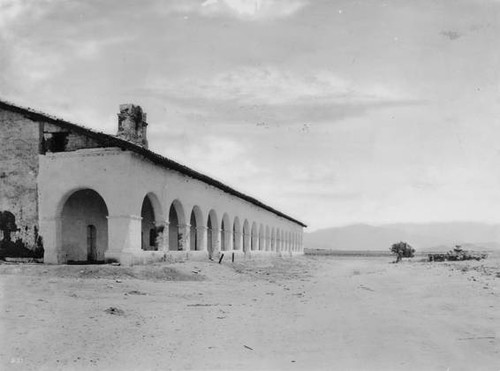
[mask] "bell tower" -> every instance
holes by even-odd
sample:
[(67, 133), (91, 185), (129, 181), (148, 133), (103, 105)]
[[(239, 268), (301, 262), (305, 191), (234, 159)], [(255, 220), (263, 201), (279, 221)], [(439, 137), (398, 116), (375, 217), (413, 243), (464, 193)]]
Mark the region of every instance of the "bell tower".
[(119, 107), (120, 111), (118, 114), (118, 128), (117, 137), (128, 141), (148, 149), (147, 132), (147, 128), (146, 115), (140, 106), (131, 104), (121, 104)]

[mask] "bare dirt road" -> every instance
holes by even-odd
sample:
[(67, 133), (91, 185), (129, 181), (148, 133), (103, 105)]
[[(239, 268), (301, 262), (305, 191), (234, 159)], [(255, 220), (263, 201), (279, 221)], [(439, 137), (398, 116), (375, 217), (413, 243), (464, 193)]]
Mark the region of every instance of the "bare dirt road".
[(236, 263), (193, 262), (130, 268), (106, 266), (56, 266), (0, 264), (0, 368), (4, 370), (176, 370), (182, 369), (385, 370), (500, 370), (500, 259), (491, 259), (482, 262), (426, 263), (416, 261), (390, 265), (387, 258), (301, 257), (292, 259), (255, 260)]

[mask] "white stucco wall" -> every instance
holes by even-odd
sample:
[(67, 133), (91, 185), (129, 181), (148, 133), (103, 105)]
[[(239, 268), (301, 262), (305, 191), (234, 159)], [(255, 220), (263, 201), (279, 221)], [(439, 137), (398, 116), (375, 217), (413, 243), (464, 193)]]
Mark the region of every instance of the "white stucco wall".
[[(41, 155), (38, 181), (40, 228), (46, 250), (45, 261), (53, 263), (63, 262), (62, 227), (61, 212), (68, 197), (79, 189), (93, 189), (104, 199), (108, 212), (108, 248), (106, 258), (119, 260), (125, 263), (159, 259), (165, 256), (207, 256), (207, 234), (206, 229), (209, 212), (214, 225), (213, 241), (216, 254), (220, 249), (222, 218), (228, 222), (226, 244), (227, 251), (233, 251), (233, 226), (236, 217), (242, 233), (246, 224), (250, 235), (253, 225), (257, 234), (254, 240), (255, 249), (248, 254), (289, 254), (302, 252), (302, 226), (207, 184), (174, 171), (156, 165), (134, 153), (114, 148), (101, 149), (88, 149), (70, 152)], [(165, 231), (159, 251), (141, 251), (141, 209), (145, 195), (151, 196), (156, 222), (165, 225)], [(183, 251), (168, 251), (168, 215), (173, 202), (178, 212)], [(191, 233), (189, 224), (192, 210), (196, 205), (201, 226), (196, 232), (202, 244), (202, 251), (189, 251)], [(250, 250), (252, 237), (236, 234), (237, 244), (242, 252), (244, 237)], [(270, 241), (273, 234), (277, 241)], [(266, 228), (270, 231), (266, 240)]]

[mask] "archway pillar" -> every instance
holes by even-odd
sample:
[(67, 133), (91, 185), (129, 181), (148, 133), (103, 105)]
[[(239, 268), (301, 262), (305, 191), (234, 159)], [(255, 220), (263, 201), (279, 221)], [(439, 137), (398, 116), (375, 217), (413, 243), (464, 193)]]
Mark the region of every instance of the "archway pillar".
[(190, 231), (191, 225), (189, 224), (179, 224), (178, 228), (179, 238), (179, 250), (185, 251), (189, 251), (190, 249)]
[(215, 237), (215, 239), (213, 239), (213, 252), (216, 253), (220, 252), (221, 250), (221, 232), (222, 230), (218, 228), (213, 228), (212, 230)]
[[(222, 230), (221, 233), (222, 236), (221, 236), (224, 240), (225, 251), (229, 251), (233, 250), (233, 232), (232, 232), (228, 230)], [(221, 242), (221, 252), (222, 250), (222, 240)]]
[(250, 251), (251, 251), (251, 235), (249, 234), (245, 234), (243, 231), (242, 238), (242, 242), (243, 242), (242, 246), (242, 250), (246, 253)]
[[(231, 238), (232, 248), (233, 250), (238, 251), (242, 251), (242, 236), (243, 236), (242, 232), (233, 232), (233, 238)], [(234, 241), (236, 243), (233, 243), (233, 239)]]
[(166, 221), (162, 221), (160, 225), (161, 226), (163, 227), (163, 231), (161, 235), (158, 235), (158, 240), (157, 238), (158, 244), (158, 251), (164, 251), (164, 252), (169, 250), (169, 223), (166, 219)]
[(62, 218), (58, 217), (52, 218), (44, 218), (40, 219), (40, 235), (43, 236), (44, 250), (44, 263), (53, 264), (61, 264), (66, 262), (66, 255), (63, 250), (62, 245)]
[(130, 254), (140, 253), (141, 247), (142, 217), (135, 215), (111, 215), (107, 217), (108, 219), (108, 233), (109, 237), (108, 244), (108, 249), (105, 253), (105, 260), (117, 260), (124, 264), (129, 264)]
[(207, 251), (207, 230), (208, 228), (204, 226), (198, 226), (197, 228), (196, 226), (197, 242), (198, 240), (199, 251)]

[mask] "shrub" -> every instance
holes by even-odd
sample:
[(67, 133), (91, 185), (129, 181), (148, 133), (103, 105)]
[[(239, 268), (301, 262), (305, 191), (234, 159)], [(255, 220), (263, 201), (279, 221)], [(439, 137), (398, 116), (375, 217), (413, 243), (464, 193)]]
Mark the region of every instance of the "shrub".
[(390, 251), (397, 256), (396, 261), (396, 263), (401, 261), (403, 257), (407, 258), (411, 258), (414, 257), (415, 251), (415, 249), (411, 247), (408, 243), (404, 242), (397, 242), (399, 243), (395, 243), (391, 246)]

